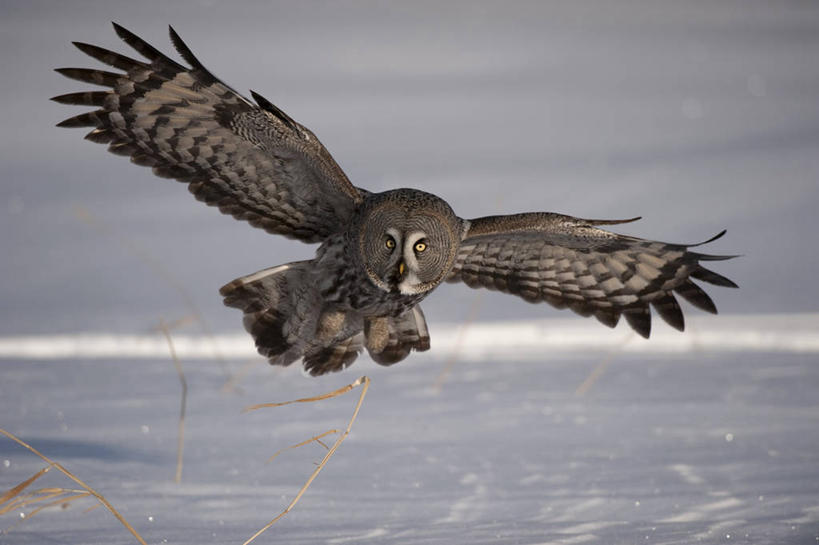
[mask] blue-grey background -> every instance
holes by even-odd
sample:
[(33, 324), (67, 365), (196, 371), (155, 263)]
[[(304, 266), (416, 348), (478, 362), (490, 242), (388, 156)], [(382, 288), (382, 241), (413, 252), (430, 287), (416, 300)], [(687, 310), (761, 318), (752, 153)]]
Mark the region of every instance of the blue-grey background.
[[(82, 139), (84, 131), (54, 128), (54, 123), (83, 110), (48, 102), (51, 96), (89, 87), (54, 74), (55, 66), (101, 66), (69, 45), (76, 39), (128, 52), (108, 24), (115, 19), (170, 54), (166, 25), (172, 23), (205, 65), (237, 90), (255, 89), (316, 132), (356, 185), (375, 191), (401, 186), (416, 187), (444, 196), (463, 217), (540, 210), (606, 219), (643, 215), (643, 221), (619, 229), (629, 234), (673, 242), (698, 242), (727, 227), (729, 234), (706, 250), (744, 256), (714, 267), (741, 284), (742, 290), (712, 290), (720, 310), (727, 313), (819, 311), (819, 291), (814, 278), (819, 260), (816, 212), (819, 202), (819, 4), (812, 2), (766, 2), (739, 0), (714, 2), (292, 2), (2, 2), (0, 22), (0, 160), (2, 164), (0, 231), (0, 334), (141, 330), (160, 317), (187, 313), (173, 282), (181, 283), (215, 330), (238, 330), (239, 312), (223, 307), (216, 288), (231, 279), (265, 267), (311, 256), (315, 248), (266, 234), (195, 202), (182, 184), (160, 178)], [(448, 284), (424, 305), (430, 322), (463, 320), (478, 292)], [(486, 293), (477, 319), (552, 316), (558, 311)]]

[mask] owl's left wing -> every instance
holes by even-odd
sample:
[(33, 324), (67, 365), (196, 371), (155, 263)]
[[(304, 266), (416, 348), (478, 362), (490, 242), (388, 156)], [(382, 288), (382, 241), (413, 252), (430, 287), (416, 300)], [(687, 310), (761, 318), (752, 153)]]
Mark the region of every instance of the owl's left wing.
[[(735, 256), (716, 256), (689, 251), (690, 245), (669, 244), (612, 233), (595, 227), (599, 225), (623, 223), (636, 220), (586, 220), (553, 213), (528, 213), (515, 215), (486, 217), (471, 220), (448, 281), (461, 281), (474, 288), (482, 287), (516, 295), (530, 302), (547, 302), (558, 308), (568, 308), (583, 316), (594, 316), (605, 325), (614, 328), (622, 314), (635, 331), (647, 339), (651, 328), (651, 305), (668, 324), (680, 331), (684, 330), (684, 318), (674, 292), (698, 308), (713, 313), (718, 312), (712, 300), (692, 279), (727, 287), (737, 287), (734, 282), (703, 267), (699, 262), (724, 260)], [(723, 236), (724, 232), (705, 242), (710, 242)]]
[(138, 60), (92, 45), (75, 42), (76, 46), (88, 55), (119, 70), (115, 72), (78, 68), (56, 69), (62, 75), (84, 82), (104, 86), (107, 90), (72, 93), (52, 98), (59, 103), (93, 106), (98, 109), (62, 121), (58, 126), (94, 128), (85, 138), (95, 142), (109, 144), (108, 151), (127, 156), (136, 164), (152, 167), (154, 174), (183, 181), (196, 198), (254, 226), (306, 242), (318, 242), (343, 229), (366, 192), (355, 187), (313, 133), (256, 93), (252, 93), (257, 106), (214, 76), (203, 66), (172, 28), (169, 33), (175, 46), (189, 66), (181, 65), (121, 26), (114, 24), (116, 33), (147, 60)]

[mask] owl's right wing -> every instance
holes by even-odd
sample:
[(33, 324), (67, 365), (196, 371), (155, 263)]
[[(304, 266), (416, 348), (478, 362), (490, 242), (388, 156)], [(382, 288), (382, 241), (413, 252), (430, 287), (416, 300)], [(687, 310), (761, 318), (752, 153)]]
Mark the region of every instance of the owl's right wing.
[[(623, 223), (636, 220), (586, 220), (553, 213), (529, 213), (516, 215), (487, 217), (471, 220), (448, 281), (461, 281), (474, 288), (482, 287), (516, 295), (530, 302), (545, 301), (558, 308), (568, 308), (583, 316), (594, 316), (605, 325), (614, 327), (622, 314), (633, 329), (646, 338), (651, 330), (650, 304), (673, 328), (684, 330), (683, 312), (673, 294), (677, 293), (696, 307), (716, 314), (714, 302), (692, 279), (727, 287), (738, 287), (732, 281), (703, 267), (699, 262), (724, 260), (735, 256), (716, 256), (689, 251), (690, 245), (669, 244), (616, 234), (600, 229), (596, 225)], [(710, 242), (723, 236), (724, 232), (705, 242)]]
[(196, 198), (219, 208), (222, 212), (274, 233), (309, 242), (319, 242), (343, 228), (366, 192), (353, 186), (329, 153), (310, 130), (296, 122), (261, 96), (252, 93), (258, 107), (212, 75), (196, 58), (172, 28), (170, 34), (173, 44), (190, 67), (179, 64), (121, 26), (114, 24), (115, 33), (150, 62), (143, 62), (91, 45), (74, 42), (78, 48), (90, 56), (121, 71), (117, 73), (91, 69), (63, 68), (56, 70), (69, 78), (110, 88), (106, 90), (65, 94), (52, 99), (60, 103), (93, 106), (99, 108), (63, 121), (58, 127), (94, 127), (86, 138), (92, 141), (109, 144), (109, 151), (130, 157), (133, 163), (152, 167), (155, 174), (185, 182)]

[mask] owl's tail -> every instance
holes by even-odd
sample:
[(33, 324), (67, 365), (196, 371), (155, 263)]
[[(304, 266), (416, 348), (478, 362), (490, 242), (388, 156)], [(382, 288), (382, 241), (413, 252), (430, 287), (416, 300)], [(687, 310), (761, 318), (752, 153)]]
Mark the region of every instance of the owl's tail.
[(357, 323), (351, 316), (337, 312), (322, 312), (321, 295), (317, 287), (313, 261), (301, 261), (270, 268), (239, 278), (222, 287), (220, 291), (227, 306), (241, 309), (244, 313), (243, 322), (245, 328), (254, 338), (258, 352), (269, 360), (271, 364), (286, 366), (302, 358), (305, 367), (313, 376), (343, 369), (354, 361), (364, 345), (363, 322), (359, 317)]
[(313, 261), (301, 261), (266, 269), (234, 280), (219, 290), (227, 306), (241, 309), (244, 313), (243, 323), (247, 331), (253, 336), (258, 352), (269, 360), (271, 364), (286, 366), (302, 358), (306, 371), (315, 376), (344, 369), (351, 364), (365, 347), (374, 361), (382, 365), (391, 365), (405, 358), (412, 350), (423, 351), (429, 349), (429, 335), (423, 314), (417, 306), (396, 317), (361, 318), (358, 314), (324, 310), (321, 295), (318, 289)]

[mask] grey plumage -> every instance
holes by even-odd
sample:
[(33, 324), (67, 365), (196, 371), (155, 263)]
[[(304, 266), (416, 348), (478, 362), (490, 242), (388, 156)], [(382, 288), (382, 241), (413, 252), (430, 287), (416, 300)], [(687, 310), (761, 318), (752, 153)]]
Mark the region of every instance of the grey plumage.
[(195, 58), (173, 29), (171, 35), (176, 47), (193, 68), (183, 67), (122, 27), (114, 24), (117, 35), (151, 61), (147, 64), (92, 45), (74, 42), (80, 50), (104, 63), (124, 71), (120, 74), (71, 68), (57, 70), (64, 75), (77, 80), (113, 87), (110, 91), (62, 95), (52, 99), (61, 103), (99, 106), (98, 110), (78, 115), (59, 123), (63, 127), (93, 127), (88, 139), (109, 144), (109, 151), (130, 157), (133, 163), (152, 167), (155, 174), (184, 181), (196, 198), (266, 231), (310, 242), (320, 242), (343, 226), (362, 197), (320, 142), (309, 130), (287, 118), (259, 108), (213, 76)]
[[(699, 262), (728, 259), (732, 256), (714, 256), (689, 251), (688, 246), (662, 243), (610, 233), (594, 226), (612, 221), (586, 220), (553, 213), (531, 213), (481, 218), (471, 221), (469, 230), (460, 245), (458, 257), (448, 278), (449, 282), (462, 281), (471, 287), (484, 287), (516, 295), (530, 302), (545, 301), (558, 308), (568, 308), (583, 316), (594, 316), (603, 324), (614, 328), (622, 314), (633, 329), (645, 338), (650, 335), (650, 304), (669, 325), (681, 331), (685, 328), (683, 314), (673, 294), (675, 292), (699, 308), (716, 314), (716, 308), (708, 295), (689, 279), (694, 278), (719, 286), (736, 287), (733, 282), (703, 267)], [(724, 230), (707, 243), (723, 236)]]
[(736, 287), (730, 280), (703, 267), (700, 262), (730, 259), (691, 251), (689, 246), (662, 243), (607, 232), (599, 227), (633, 220), (586, 220), (553, 213), (530, 213), (463, 220), (441, 198), (418, 190), (400, 189), (374, 194), (354, 186), (314, 134), (253, 90), (254, 104), (208, 72), (172, 28), (171, 41), (189, 67), (176, 62), (116, 23), (115, 32), (147, 60), (141, 61), (88, 44), (74, 43), (81, 51), (121, 72), (72, 68), (56, 69), (67, 77), (109, 89), (59, 95), (54, 101), (97, 108), (59, 123), (61, 127), (92, 127), (86, 139), (107, 144), (110, 152), (130, 157), (133, 163), (151, 167), (155, 174), (185, 182), (196, 198), (254, 226), (319, 246), (315, 259), (277, 266), (234, 280), (220, 289), (226, 304), (244, 311), (244, 326), (255, 339), (258, 350), (274, 364), (287, 365), (300, 359), (312, 375), (345, 369), (365, 348), (376, 363), (391, 366), (412, 352), (430, 349), (429, 333), (419, 303), (444, 280), (497, 290), (595, 318), (611, 328), (623, 317), (644, 338), (650, 335), (652, 307), (670, 325), (682, 331), (685, 323), (675, 293), (701, 309), (716, 313), (714, 302), (692, 279), (721, 286)]

